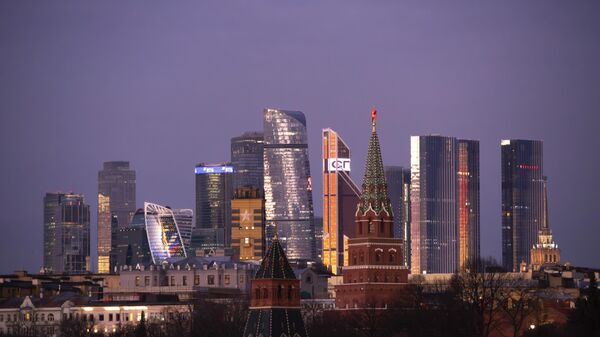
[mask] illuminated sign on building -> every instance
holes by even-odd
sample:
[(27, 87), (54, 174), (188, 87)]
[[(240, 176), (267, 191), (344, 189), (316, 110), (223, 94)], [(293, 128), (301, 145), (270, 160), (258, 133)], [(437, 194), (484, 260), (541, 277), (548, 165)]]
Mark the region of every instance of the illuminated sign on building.
[(201, 166), (203, 167), (196, 167), (195, 170), (195, 174), (212, 174), (229, 173), (233, 173), (233, 170), (234, 171), (232, 166), (215, 166), (207, 167)]
[(327, 172), (332, 172), (339, 171), (350, 172), (350, 159), (348, 158), (328, 158), (327, 161)]

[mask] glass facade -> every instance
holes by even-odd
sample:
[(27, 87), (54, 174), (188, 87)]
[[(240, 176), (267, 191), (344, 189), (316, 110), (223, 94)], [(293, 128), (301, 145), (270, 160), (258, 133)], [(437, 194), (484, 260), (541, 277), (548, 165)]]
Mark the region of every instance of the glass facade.
[(399, 166), (385, 166), (385, 172), (386, 180), (388, 188), (388, 192), (392, 205), (394, 217), (394, 237), (403, 239), (403, 265), (410, 268), (410, 219), (411, 215), (410, 200), (410, 170)]
[(98, 172), (98, 265), (98, 271), (101, 273), (106, 273), (113, 269), (115, 263), (114, 258), (114, 251), (111, 258), (110, 251), (116, 249), (116, 242), (112, 239), (116, 237), (117, 230), (128, 226), (136, 210), (136, 174), (127, 161), (112, 161), (103, 163), (103, 169)]
[(200, 164), (196, 166), (196, 225), (193, 231), (191, 241), (191, 246), (192, 250), (201, 249), (207, 251), (214, 249), (226, 248), (230, 247), (231, 241), (231, 201), (233, 192), (232, 189), (232, 178), (234, 170), (229, 164)]
[(459, 247), (458, 236), (458, 185), (457, 181), (458, 163), (457, 143), (455, 138), (439, 136), (412, 136), (411, 141), (411, 268), (413, 274), (430, 273), (452, 273), (458, 270)]
[(246, 132), (240, 136), (231, 139), (231, 163), (234, 169), (233, 180), (233, 190), (247, 186), (257, 187), (261, 192), (263, 189), (263, 161), (264, 139), (263, 133), (259, 132)]
[(539, 232), (542, 228), (544, 220), (544, 186), (543, 163), (543, 142), (536, 140), (501, 140), (501, 149), (502, 193), (502, 259), (503, 267), (509, 271), (518, 271), (520, 263), (524, 261), (526, 264), (530, 264), (530, 250), (537, 242)]
[(335, 274), (341, 274), (342, 268), (347, 260), (347, 238), (353, 238), (355, 226), (354, 221), (356, 206), (359, 202), (360, 190), (350, 177), (351, 160), (350, 149), (333, 129), (324, 129), (322, 133), (323, 137), (323, 206), (322, 233), (322, 260), (328, 270)]
[(144, 209), (138, 209), (134, 215), (131, 224), (127, 227), (118, 230), (115, 257), (117, 266), (134, 266), (138, 264), (145, 265), (152, 262), (152, 257), (149, 246), (145, 223), (145, 216)]
[(459, 199), (459, 267), (464, 268), (469, 261), (478, 261), (480, 257), (480, 209), (479, 211), (480, 199), (479, 166), (479, 142), (474, 140), (459, 140), (457, 141), (458, 147), (458, 177)]
[(171, 257), (187, 257), (172, 209), (166, 207), (151, 203), (144, 203), (144, 213), (147, 236), (153, 262), (157, 264)]
[(187, 252), (190, 248), (193, 226), (193, 209), (173, 209), (173, 213), (181, 236), (182, 241)]
[(298, 111), (289, 111), (274, 109), (264, 109), (264, 183), (267, 235), (268, 246), (273, 235), (274, 226), (277, 226), (277, 235), (289, 259), (294, 260), (314, 260), (316, 251), (313, 212), (312, 187), (312, 179), (310, 173), (306, 121), (304, 114)]
[(90, 270), (90, 214), (89, 205), (85, 204), (82, 194), (47, 193), (44, 198), (44, 270), (55, 273), (82, 273)]

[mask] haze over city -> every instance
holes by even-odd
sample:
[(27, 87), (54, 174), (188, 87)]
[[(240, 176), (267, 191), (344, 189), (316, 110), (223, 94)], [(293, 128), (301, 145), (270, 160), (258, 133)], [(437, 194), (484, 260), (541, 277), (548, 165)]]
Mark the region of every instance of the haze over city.
[(485, 3), (459, 2), (431, 4), (385, 1), (380, 3), (290, 2), (171, 3), (121, 2), (84, 3), (56, 2), (49, 3), (0, 3), (0, 121), (2, 233), (0, 237), (0, 273), (21, 269), (38, 272), (42, 264), (43, 194), (59, 191), (83, 193), (91, 208), (92, 247), (96, 248), (97, 175), (104, 161), (128, 160), (137, 173), (137, 207), (148, 201), (180, 208), (194, 208), (194, 165), (229, 161), (231, 137), (263, 128), (262, 110), (268, 107), (303, 111), (307, 120), (315, 215), (322, 215), (321, 129), (331, 127), (341, 135), (352, 150), (352, 178), (361, 183), (367, 150), (371, 107), (379, 110), (378, 127), (384, 165), (410, 166), (409, 143), (411, 135), (435, 134), (480, 140), (481, 172), (481, 255), (501, 259), (500, 176), (500, 139), (538, 139), (544, 141), (544, 174), (548, 176), (550, 225), (562, 252), (562, 260), (591, 267), (599, 267), (595, 245), (600, 234), (595, 206), (600, 184), (596, 176), (600, 170), (598, 127), (600, 120), (600, 51), (598, 3), (519, 2)]

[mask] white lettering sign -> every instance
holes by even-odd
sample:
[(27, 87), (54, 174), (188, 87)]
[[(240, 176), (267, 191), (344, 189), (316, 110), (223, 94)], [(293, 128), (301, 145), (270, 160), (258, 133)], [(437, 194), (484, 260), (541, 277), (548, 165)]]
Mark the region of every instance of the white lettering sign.
[(348, 158), (328, 158), (328, 172), (342, 171), (346, 172), (350, 172), (350, 159)]

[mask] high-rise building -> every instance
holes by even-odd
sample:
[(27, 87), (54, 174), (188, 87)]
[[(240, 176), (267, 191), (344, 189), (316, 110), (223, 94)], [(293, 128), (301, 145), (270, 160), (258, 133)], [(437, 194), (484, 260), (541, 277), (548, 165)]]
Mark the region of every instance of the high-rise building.
[(252, 186), (258, 188), (261, 192), (263, 189), (263, 163), (264, 137), (262, 132), (244, 132), (241, 136), (235, 137), (231, 139), (231, 164), (234, 168), (233, 179), (233, 188), (234, 192), (238, 188), (248, 186)]
[(79, 194), (47, 193), (44, 198), (44, 269), (53, 273), (81, 273), (90, 271), (90, 214), (89, 205), (85, 204), (83, 196)]
[(480, 210), (479, 206), (480, 202), (479, 165), (479, 142), (475, 140), (465, 140), (457, 139), (458, 151), (458, 178), (459, 224), (459, 264), (460, 268), (465, 268), (477, 266), (477, 262), (480, 257)]
[(107, 273), (111, 270), (115, 263), (114, 258), (111, 262), (111, 250), (116, 249), (116, 242), (112, 239), (116, 237), (118, 229), (126, 227), (130, 222), (136, 210), (136, 174), (127, 161), (112, 161), (103, 163), (103, 169), (98, 172), (98, 273)]
[(323, 129), (323, 207), (322, 230), (322, 261), (329, 271), (335, 274), (340, 274), (347, 258), (344, 254), (348, 249), (344, 244), (344, 237), (349, 238), (354, 237), (354, 217), (360, 194), (360, 190), (350, 177), (351, 163), (350, 148), (333, 129)]
[(255, 277), (251, 282), (250, 304), (248, 316), (242, 337), (269, 336), (309, 337), (301, 315), (300, 292), (300, 283), (293, 271), (278, 239), (275, 232), (273, 239), (257, 272)]
[(146, 265), (152, 262), (152, 258), (147, 235), (144, 209), (138, 209), (134, 215), (129, 226), (118, 230), (117, 239), (116, 250), (114, 250), (117, 267), (122, 266), (134, 266), (138, 264), (142, 265)]
[(558, 246), (554, 241), (551, 229), (549, 228), (548, 211), (548, 198), (547, 177), (544, 177), (544, 219), (542, 228), (538, 234), (538, 241), (531, 250), (531, 265), (533, 270), (537, 270), (546, 265), (560, 265), (560, 250)]
[(193, 228), (193, 209), (172, 209), (181, 237), (183, 243), (186, 251), (190, 251), (190, 247)]
[(185, 250), (177, 225), (173, 211), (169, 208), (156, 204), (144, 202), (144, 217), (149, 246), (152, 258), (154, 264), (158, 264), (167, 259), (173, 257), (187, 257)]
[(462, 140), (451, 137), (433, 135), (431, 136), (411, 136), (411, 191), (410, 195), (411, 209), (411, 269), (413, 274), (430, 273), (453, 273), (461, 268), (461, 263), (479, 258), (479, 148), (478, 141)]
[(197, 165), (195, 169), (196, 185), (196, 224), (192, 233), (191, 246), (194, 251), (199, 249), (206, 252), (216, 249), (221, 249), (230, 247), (231, 233), (231, 212), (232, 184), (233, 167), (229, 163), (215, 164), (204, 164), (202, 163)]
[(538, 235), (543, 226), (544, 216), (544, 186), (543, 163), (543, 141), (531, 140), (501, 140), (501, 149), (502, 193), (502, 261), (504, 268), (510, 271), (518, 271), (521, 263), (530, 264), (530, 251), (533, 246), (538, 243)]
[(392, 206), (394, 217), (394, 228), (393, 233), (395, 238), (401, 238), (403, 241), (403, 265), (410, 268), (410, 218), (411, 214), (410, 203), (410, 170), (399, 166), (385, 166), (385, 175), (388, 188), (388, 192)]
[(336, 296), (336, 307), (341, 309), (386, 308), (391, 305), (400, 298), (399, 294), (408, 284), (408, 268), (403, 266), (402, 251), (402, 239), (393, 237), (393, 213), (386, 182), (378, 136), (376, 130), (376, 110), (372, 114), (372, 131), (369, 143), (361, 196), (355, 212), (355, 237), (348, 240), (349, 265), (344, 267), (343, 284), (335, 286)]
[(290, 260), (314, 260), (316, 251), (313, 213), (312, 180), (310, 173), (306, 119), (303, 113), (299, 111), (290, 111), (275, 109), (264, 109), (264, 182), (267, 235), (266, 239), (268, 245), (272, 237), (275, 224), (281, 244)]
[(231, 202), (232, 236), (232, 247), (234, 256), (242, 260), (262, 260), (265, 246), (264, 231), (264, 200), (260, 191), (257, 187), (248, 186), (236, 189), (234, 196)]

